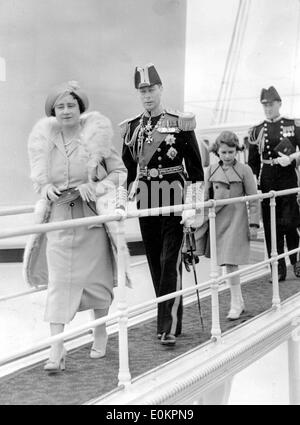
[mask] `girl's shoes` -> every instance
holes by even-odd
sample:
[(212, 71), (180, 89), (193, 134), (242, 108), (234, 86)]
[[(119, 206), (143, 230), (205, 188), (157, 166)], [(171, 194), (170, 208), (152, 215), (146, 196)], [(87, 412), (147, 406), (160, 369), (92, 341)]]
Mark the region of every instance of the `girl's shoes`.
[(101, 335), (96, 338), (95, 339), (90, 352), (90, 358), (94, 359), (98, 359), (104, 357), (106, 353), (106, 348), (108, 337), (105, 328), (105, 332)]
[(90, 358), (94, 359), (98, 359), (104, 357), (105, 357), (106, 353), (106, 348), (101, 350), (96, 349), (92, 347), (90, 353)]
[(227, 316), (227, 319), (231, 320), (235, 320), (239, 319), (240, 315), (244, 312), (245, 308), (244, 303), (243, 303), (238, 307), (231, 307), (231, 308)]
[(45, 365), (44, 368), (45, 372), (46, 370), (49, 374), (56, 373), (65, 370), (65, 363), (66, 355), (67, 353), (65, 348), (63, 347), (61, 354), (58, 359), (54, 359), (54, 357), (50, 355), (49, 359)]

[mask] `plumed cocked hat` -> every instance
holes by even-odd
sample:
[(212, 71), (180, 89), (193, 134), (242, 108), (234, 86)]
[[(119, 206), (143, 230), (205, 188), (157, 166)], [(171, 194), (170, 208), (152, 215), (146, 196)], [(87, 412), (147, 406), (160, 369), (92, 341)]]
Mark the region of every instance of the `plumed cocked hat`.
[(267, 89), (263, 88), (261, 91), (260, 100), (261, 103), (266, 103), (276, 101), (281, 101), (281, 99), (275, 87), (271, 86)]
[(45, 112), (48, 117), (53, 115), (53, 110), (56, 103), (59, 98), (64, 95), (69, 94), (74, 94), (81, 100), (83, 108), (84, 109), (80, 111), (83, 112), (88, 109), (89, 103), (88, 98), (86, 94), (80, 87), (77, 81), (70, 81), (63, 83), (52, 88), (46, 100), (45, 105)]
[(134, 80), (135, 88), (138, 89), (144, 87), (148, 87), (157, 84), (162, 84), (162, 82), (156, 69), (154, 65), (152, 64), (148, 64), (143, 67), (136, 67), (135, 69)]

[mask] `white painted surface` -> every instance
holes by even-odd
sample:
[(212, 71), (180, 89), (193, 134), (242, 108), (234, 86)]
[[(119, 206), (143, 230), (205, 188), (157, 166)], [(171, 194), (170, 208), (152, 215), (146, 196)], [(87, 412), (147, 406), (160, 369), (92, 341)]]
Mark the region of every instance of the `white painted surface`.
[(0, 82), (5, 82), (6, 80), (6, 63), (5, 58), (1, 57), (0, 58)]
[[(238, 374), (234, 378), (229, 400), (229, 404), (288, 404), (288, 386), (287, 345), (283, 344), (275, 350)], [(49, 336), (48, 324), (43, 321), (44, 308), (46, 292), (45, 291), (15, 299), (0, 302), (0, 359), (24, 349), (38, 341)], [(132, 258), (132, 263), (140, 263), (133, 269), (134, 282), (136, 282), (134, 289), (127, 289), (129, 306), (131, 306), (154, 297), (154, 292), (150, 278), (148, 266), (144, 256)], [(28, 289), (23, 282), (21, 272), (21, 264), (0, 264), (0, 297)], [(209, 264), (207, 260), (201, 259), (201, 266), (197, 264), (199, 281), (203, 282), (209, 278)], [(91, 319), (90, 311), (78, 313), (67, 329), (70, 329)], [(184, 272), (184, 287), (194, 284), (191, 275)], [(116, 311), (118, 296), (117, 288), (115, 294), (116, 296), (111, 308), (111, 312)]]
[(270, 405), (289, 404), (288, 366), (288, 360), (287, 341), (280, 345), (280, 346), (239, 373), (234, 377), (228, 404), (233, 405)]

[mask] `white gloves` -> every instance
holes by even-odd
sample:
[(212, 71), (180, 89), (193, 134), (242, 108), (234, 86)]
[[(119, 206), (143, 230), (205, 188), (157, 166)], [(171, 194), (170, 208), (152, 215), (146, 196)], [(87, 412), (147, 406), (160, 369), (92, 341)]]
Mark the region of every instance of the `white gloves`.
[(93, 183), (89, 182), (90, 183), (85, 183), (78, 186), (76, 189), (78, 189), (81, 197), (83, 201), (89, 202), (93, 201), (95, 202), (96, 201), (95, 186)]
[(184, 225), (186, 227), (196, 227), (194, 226), (195, 216), (195, 211), (194, 209), (192, 210), (183, 210), (182, 213), (182, 219), (180, 223)]
[(283, 167), (285, 167), (291, 164), (291, 160), (290, 156), (284, 154), (280, 152), (279, 153), (280, 157), (276, 158), (274, 162), (282, 166)]
[[(185, 204), (189, 204), (197, 202), (204, 202), (204, 182), (198, 182), (189, 185), (187, 189)], [(181, 223), (186, 227), (198, 227), (203, 223), (199, 224), (202, 215), (198, 209), (196, 215), (196, 208), (191, 210), (183, 210)]]
[(46, 192), (46, 196), (49, 200), (54, 201), (56, 201), (59, 197), (61, 194), (61, 193), (57, 187), (51, 184), (47, 187)]

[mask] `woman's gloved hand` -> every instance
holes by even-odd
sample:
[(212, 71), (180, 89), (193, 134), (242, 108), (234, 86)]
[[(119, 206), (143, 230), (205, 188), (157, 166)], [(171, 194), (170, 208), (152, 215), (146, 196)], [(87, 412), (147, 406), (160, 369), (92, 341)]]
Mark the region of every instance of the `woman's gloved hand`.
[(96, 200), (95, 188), (93, 183), (89, 182), (90, 183), (85, 183), (78, 186), (77, 188), (83, 201), (88, 202), (95, 202)]
[(47, 190), (47, 192), (46, 194), (48, 199), (52, 201), (56, 201), (59, 197), (61, 194), (61, 193), (57, 187), (53, 185), (50, 185)]

